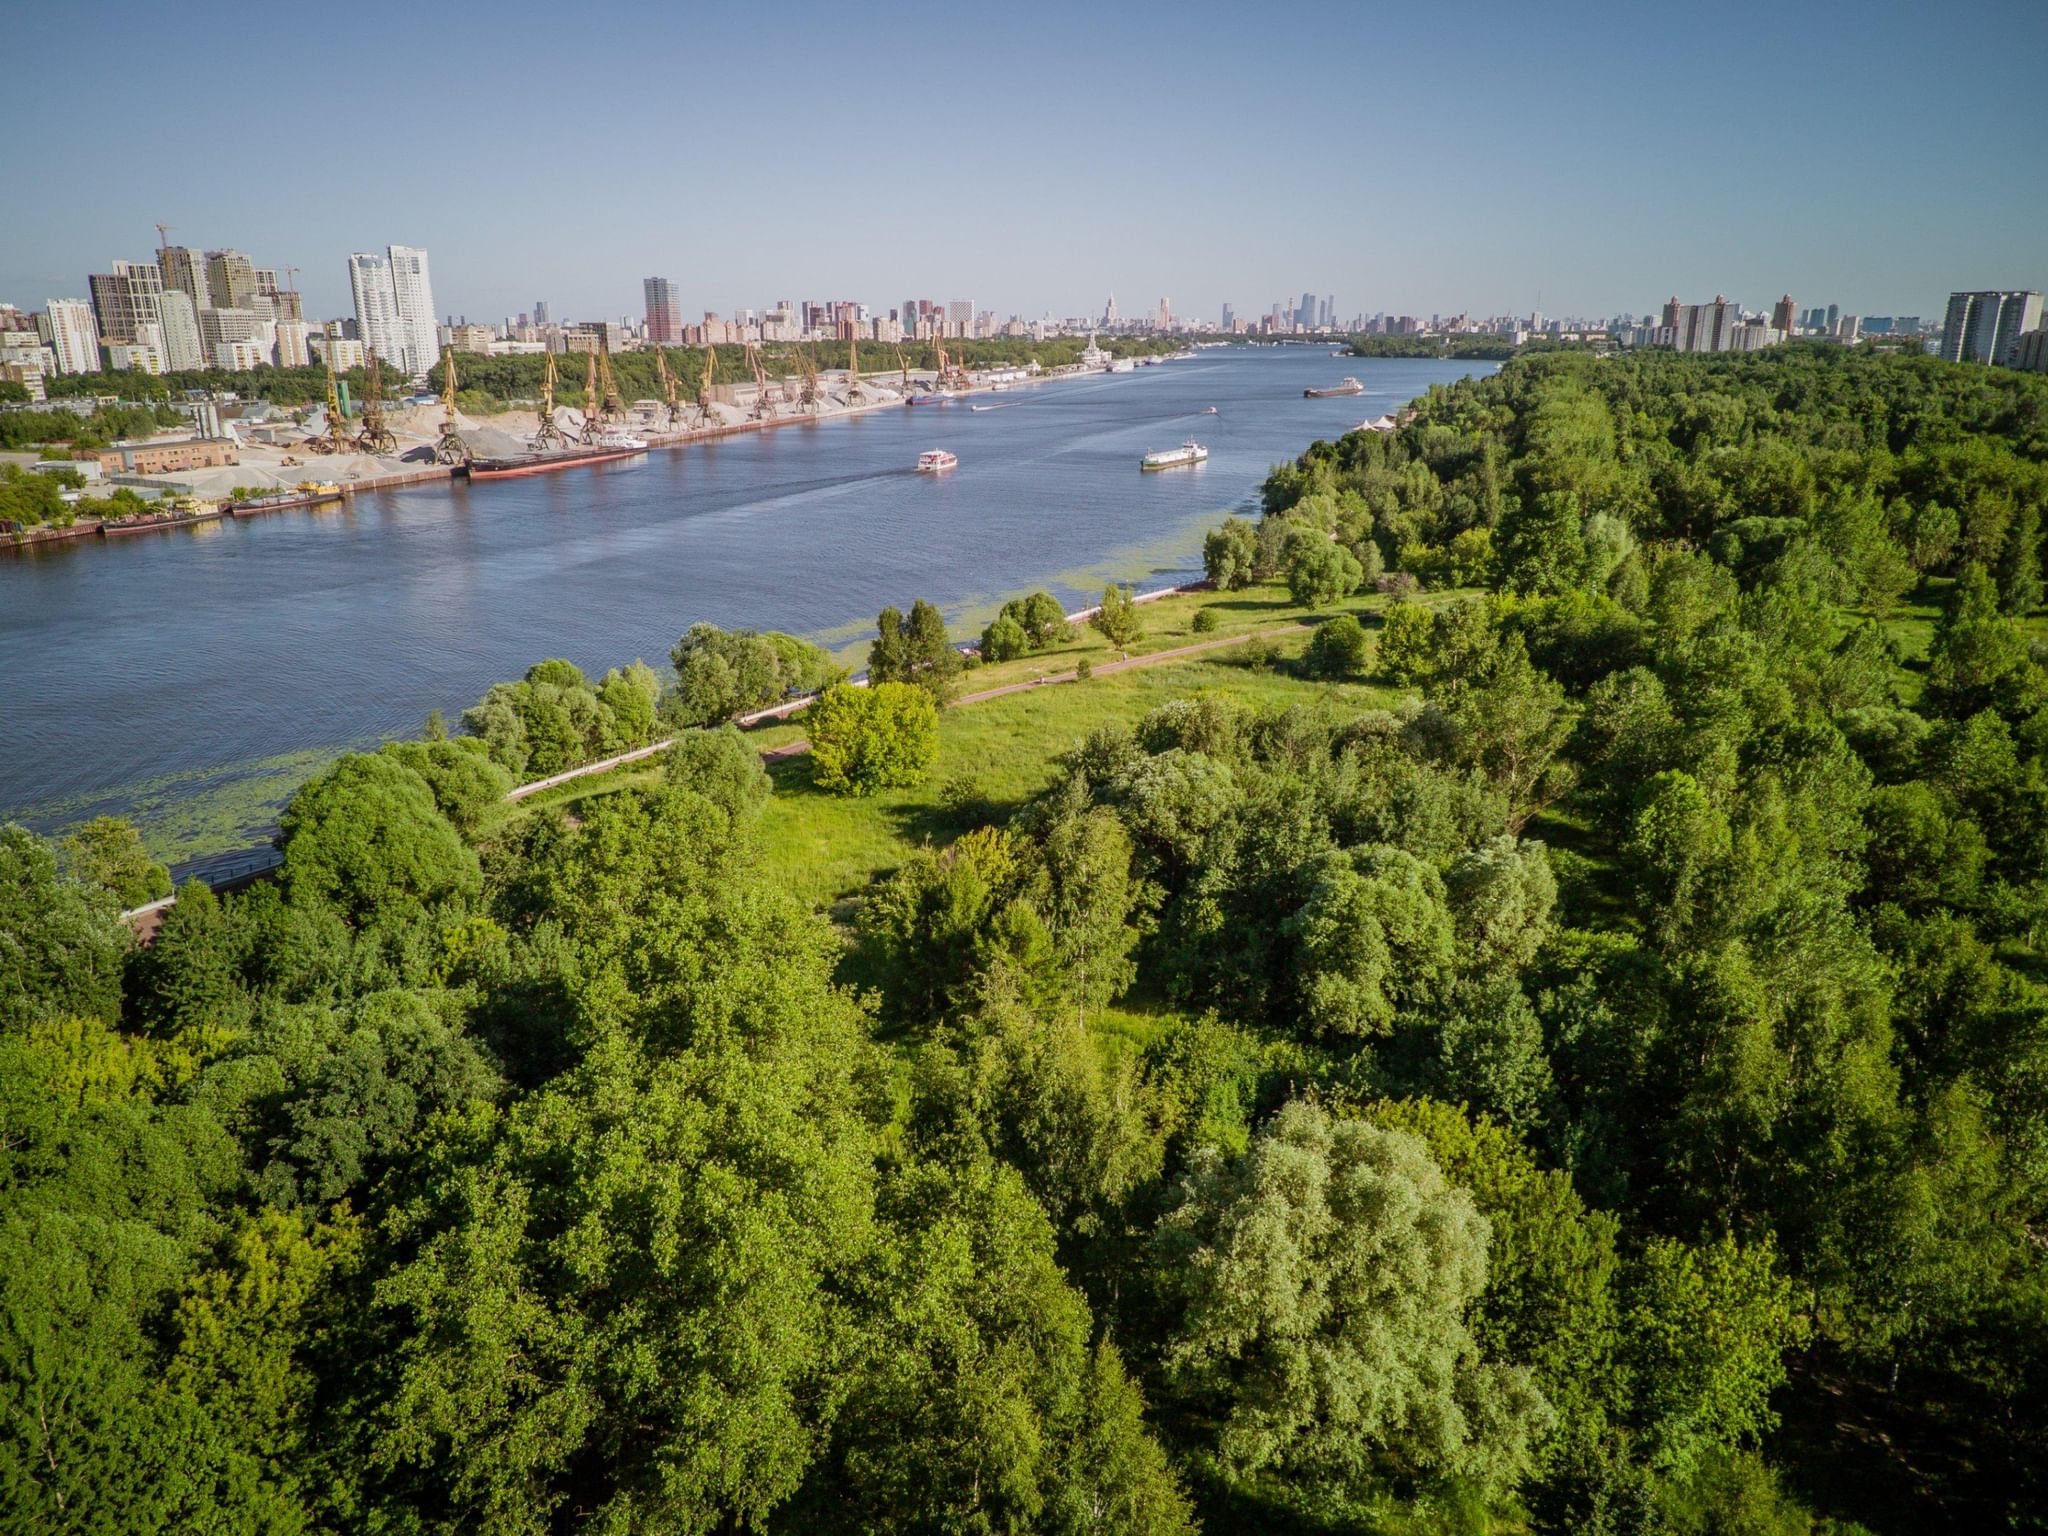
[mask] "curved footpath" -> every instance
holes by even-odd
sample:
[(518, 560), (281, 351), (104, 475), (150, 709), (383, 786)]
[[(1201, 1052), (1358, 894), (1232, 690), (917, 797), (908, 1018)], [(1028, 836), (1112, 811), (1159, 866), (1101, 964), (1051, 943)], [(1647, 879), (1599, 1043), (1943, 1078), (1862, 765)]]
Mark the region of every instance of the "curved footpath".
[[(1314, 627), (1303, 623), (1292, 623), (1180, 646), (1153, 653), (1106, 662), (1091, 669), (1091, 676), (1103, 676), (1152, 666), (1261, 639), (1304, 632)], [(563, 784), (598, 775), (654, 757), (674, 746), (673, 736), (634, 750), (513, 788), (503, 798), (512, 804)], [(1077, 682), (1077, 669), (964, 694), (952, 702), (952, 708), (975, 704), (1044, 687)], [(142, 943), (149, 943), (175, 899), (175, 895), (123, 913)], [(812, 699), (804, 697), (736, 718), (732, 723), (744, 727), (789, 716), (808, 706)], [(808, 754), (812, 744), (806, 739), (762, 751), (763, 763), (776, 763)], [(268, 877), (281, 860), (273, 860), (236, 878), (232, 885)], [(1135, 600), (1141, 602), (1208, 587), (1205, 582), (1144, 594)], [(1083, 621), (1095, 612), (1093, 608), (1069, 617), (1070, 621)]]

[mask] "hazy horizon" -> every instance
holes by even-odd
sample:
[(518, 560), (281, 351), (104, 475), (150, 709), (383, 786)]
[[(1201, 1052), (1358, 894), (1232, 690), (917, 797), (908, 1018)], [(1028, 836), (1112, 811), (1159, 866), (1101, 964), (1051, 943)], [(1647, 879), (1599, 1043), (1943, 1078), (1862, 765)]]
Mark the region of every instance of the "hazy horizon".
[[(1200, 5), (1042, 6), (980, 16), (937, 5), (644, 15), (602, 4), (571, 15), (522, 1), (485, 7), (351, 6), (341, 42), (244, 9), (82, 3), (14, 18), (16, 54), (45, 62), (17, 84), (17, 206), (31, 210), (0, 242), (0, 300), (30, 308), (87, 293), (86, 273), (150, 254), (162, 219), (174, 244), (235, 248), (296, 276), (311, 318), (348, 314), (347, 254), (399, 242), (430, 251), (437, 309), (492, 323), (545, 299), (560, 318), (640, 315), (642, 277), (673, 278), (686, 317), (789, 299), (855, 299), (886, 310), (913, 295), (1026, 316), (1095, 314), (1113, 291), (1123, 312), (1215, 316), (1226, 301), (1247, 317), (1305, 290), (1336, 295), (1338, 312), (1607, 314), (1723, 294), (1760, 309), (1788, 290), (1799, 304), (1936, 317), (1952, 288), (2041, 287), (2048, 278), (2048, 205), (2038, 189), (2048, 6), (1975, 3), (1931, 15), (1903, 5), (1747, 4), (1645, 14), (1620, 4), (1365, 9), (1312, 3), (1279, 15)], [(86, 54), (148, 61), (142, 90), (113, 105), (89, 99), (99, 66), (58, 67)], [(1947, 36), (1966, 36), (1974, 73), (1965, 95), (1937, 68)]]

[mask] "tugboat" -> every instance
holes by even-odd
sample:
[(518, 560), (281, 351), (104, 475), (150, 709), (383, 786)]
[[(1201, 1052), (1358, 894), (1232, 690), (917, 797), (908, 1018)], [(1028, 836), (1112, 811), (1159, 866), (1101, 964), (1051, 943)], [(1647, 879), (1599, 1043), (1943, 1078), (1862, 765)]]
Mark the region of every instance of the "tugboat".
[(1208, 456), (1207, 448), (1191, 438), (1178, 448), (1161, 451), (1149, 452), (1141, 459), (1141, 471), (1153, 471), (1195, 464), (1205, 461)]
[(1359, 395), (1364, 392), (1364, 386), (1354, 377), (1347, 376), (1339, 385), (1321, 388), (1309, 387), (1304, 390), (1304, 398), (1324, 398)]
[(956, 455), (946, 450), (929, 450), (920, 454), (916, 466), (917, 473), (938, 473), (956, 468), (958, 461)]

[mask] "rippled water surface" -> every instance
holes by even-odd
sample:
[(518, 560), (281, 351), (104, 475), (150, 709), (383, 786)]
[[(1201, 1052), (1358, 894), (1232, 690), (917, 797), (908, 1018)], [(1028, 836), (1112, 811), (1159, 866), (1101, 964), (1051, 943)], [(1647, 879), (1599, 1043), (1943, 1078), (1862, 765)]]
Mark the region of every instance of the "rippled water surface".
[[(329, 753), (416, 731), (431, 708), (454, 717), (486, 688), (548, 655), (596, 670), (640, 656), (658, 665), (690, 622), (786, 629), (837, 647), (866, 636), (881, 605), (929, 597), (958, 624), (977, 626), (1003, 598), (1044, 585), (1077, 607), (1110, 579), (1151, 587), (1198, 571), (1201, 534), (1224, 513), (1247, 506), (1270, 465), (1475, 367), (1427, 361), (1335, 359), (1320, 347), (1221, 352), (1119, 375), (977, 397), (983, 412), (959, 404), (893, 409), (649, 454), (645, 460), (518, 480), (373, 492), (341, 510), (299, 511), (0, 557), (0, 813), (47, 829), (101, 810), (140, 816), (161, 846), (185, 853), (256, 816)], [(1141, 475), (1138, 457), (1195, 435), (1212, 450), (1203, 466)], [(1368, 385), (1365, 396), (1305, 401), (1301, 389), (1351, 373)], [(914, 474), (918, 452), (951, 448), (961, 465), (943, 477)], [(217, 826), (192, 823), (193, 805), (229, 804)]]

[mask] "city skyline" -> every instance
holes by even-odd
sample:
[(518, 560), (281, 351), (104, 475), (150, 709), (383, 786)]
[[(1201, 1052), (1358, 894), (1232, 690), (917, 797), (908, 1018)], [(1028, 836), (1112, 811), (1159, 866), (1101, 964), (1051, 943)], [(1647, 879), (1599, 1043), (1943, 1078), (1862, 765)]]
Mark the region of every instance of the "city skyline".
[[(609, 174), (590, 175), (588, 134), (568, 131), (508, 150), (486, 128), (552, 68), (546, 13), (521, 5), (405, 14), (408, 43), (342, 111), (376, 120), (346, 183), (310, 171), (315, 130), (253, 136), (229, 92), (179, 96), (180, 140), (210, 146), (208, 175), (124, 176), (120, 197), (86, 196), (93, 166), (129, 149), (118, 127), (70, 114), (57, 71), (26, 79), (20, 133), (32, 218), (0, 243), (0, 301), (81, 298), (84, 275), (150, 255), (153, 219), (193, 247), (235, 247), (299, 269), (309, 318), (350, 312), (345, 256), (399, 238), (436, 253), (440, 311), (496, 321), (547, 293), (559, 314), (638, 314), (648, 273), (672, 279), (683, 316), (828, 288), (885, 307), (890, 293), (972, 291), (1023, 317), (1093, 312), (1110, 290), (1148, 308), (1167, 293), (1177, 314), (1254, 313), (1311, 279), (1355, 311), (1597, 314), (1651, 309), (1663, 295), (1827, 293), (1849, 311), (1932, 311), (1953, 290), (2042, 285), (2048, 209), (2023, 195), (2033, 101), (2026, 69), (2048, 41), (2048, 12), (1980, 3), (1929, 26), (1902, 7), (1721, 7), (1711, 13), (1722, 36), (1802, 38), (1821, 67), (1790, 73), (1676, 69), (1667, 53), (1687, 17), (1662, 40), (1611, 4), (1545, 13), (1472, 6), (1376, 22), (1362, 60), (1220, 75), (1226, 61), (1265, 61), (1275, 45), (1264, 22), (1216, 10), (1052, 11), (1028, 21), (901, 7), (874, 21), (885, 47), (851, 67), (840, 51), (809, 47), (801, 23), (765, 38), (741, 16), (665, 17), (600, 7), (578, 22), (577, 50), (601, 61), (674, 59), (689, 89), (601, 93)], [(101, 19), (169, 76), (205, 71), (206, 14), (102, 2), (24, 18), (11, 29), (26, 50), (55, 52)], [(1982, 25), (2002, 36), (1975, 79), (1969, 110), (1901, 71), (1938, 35)], [(289, 33), (237, 38), (243, 65), (278, 80), (318, 64)], [(847, 81), (898, 65), (907, 89), (865, 110)], [(1299, 32), (1357, 31), (1348, 11), (1307, 6)], [(774, 69), (776, 110), (760, 109), (757, 71)]]

